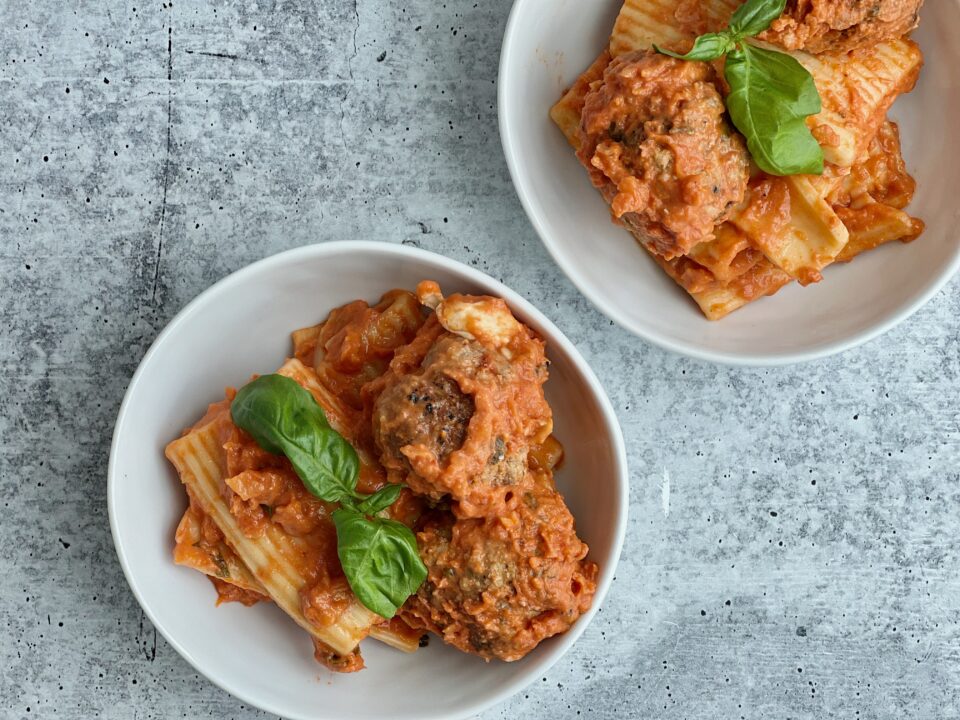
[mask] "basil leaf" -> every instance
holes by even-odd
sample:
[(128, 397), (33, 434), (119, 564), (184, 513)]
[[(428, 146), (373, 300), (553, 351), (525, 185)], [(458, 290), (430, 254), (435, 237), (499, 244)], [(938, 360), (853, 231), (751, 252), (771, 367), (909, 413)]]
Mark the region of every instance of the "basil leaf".
[(417, 590), (427, 576), (427, 570), (419, 556), (415, 536), (409, 528), (398, 522), (381, 518), (369, 518), (352, 509), (342, 508), (332, 513), (336, 527), (340, 562), (351, 589), (365, 607), (385, 618), (392, 618), (407, 598)]
[[(316, 404), (312, 396), (294, 381), (288, 378), (276, 374), (262, 376), (250, 382), (239, 391), (231, 404), (231, 414), (235, 424), (248, 431), (262, 449), (275, 454), (284, 454), (283, 443), (277, 441), (277, 436), (296, 432), (296, 425), (301, 417), (311, 415)], [(324, 425), (327, 420), (320, 410)]]
[(375, 515), (393, 504), (398, 498), (405, 485), (395, 484), (397, 485), (387, 485), (366, 498), (355, 506), (359, 512), (370, 515)]
[(805, 123), (805, 118), (821, 111), (821, 101), (812, 77), (806, 69), (791, 56), (742, 43), (740, 47), (726, 55), (725, 77), (732, 91), (725, 100), (733, 123), (745, 137), (753, 159), (762, 170), (772, 175), (822, 174), (824, 160), (822, 150)]
[(681, 55), (654, 45), (654, 49), (659, 53), (679, 59), (695, 61), (711, 61), (719, 58), (734, 49), (735, 43), (730, 34), (726, 32), (710, 33), (699, 36), (696, 40), (692, 48), (688, 53)]
[(235, 424), (249, 433), (260, 447), (269, 452), (285, 455), (308, 490), (320, 499), (330, 502), (340, 502), (356, 496), (356, 484), (359, 471), (359, 461), (356, 451), (346, 440), (330, 427), (323, 411), (311, 394), (292, 379), (276, 374), (262, 376), (251, 382), (238, 392), (231, 405), (231, 415)]
[(768, 29), (771, 23), (782, 15), (786, 5), (786, 0), (746, 0), (733, 14), (729, 23), (729, 32), (738, 40), (748, 36), (754, 36)]

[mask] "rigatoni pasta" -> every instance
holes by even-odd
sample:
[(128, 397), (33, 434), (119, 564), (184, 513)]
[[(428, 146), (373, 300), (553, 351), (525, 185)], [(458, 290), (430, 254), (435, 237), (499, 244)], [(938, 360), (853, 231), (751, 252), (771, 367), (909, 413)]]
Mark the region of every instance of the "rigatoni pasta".
[[(923, 61), (918, 46), (907, 38), (885, 37), (871, 45), (847, 52), (812, 54), (797, 49), (789, 52), (812, 76), (822, 102), (821, 112), (806, 119), (827, 163), (823, 175), (769, 176), (753, 167), (743, 201), (720, 215), (714, 229), (678, 257), (652, 242), (645, 222), (615, 210), (613, 218), (631, 232), (665, 272), (688, 292), (709, 319), (716, 319), (795, 280), (804, 285), (821, 281), (823, 268), (893, 239), (911, 240), (922, 231), (922, 224), (903, 211), (914, 189), (903, 163), (898, 143), (888, 143), (883, 166), (868, 159), (877, 153), (875, 139), (893, 126), (884, 117), (897, 96), (912, 89)], [(582, 154), (588, 98), (604, 84), (616, 58), (636, 58), (656, 46), (684, 53), (699, 34), (723, 30), (740, 4), (740, 0), (709, 0), (703, 3), (672, 0), (626, 0), (613, 28), (609, 45), (550, 110), (551, 117), (593, 175), (601, 195), (609, 204), (624, 187), (624, 169)], [(865, 187), (885, 182), (907, 189), (901, 193), (899, 206), (873, 200)], [(627, 124), (622, 140), (627, 142), (647, 129), (630, 130)], [(859, 200), (838, 203), (837, 194), (852, 195)], [(598, 184), (596, 167), (607, 176)], [(655, 72), (638, 64), (634, 72)], [(614, 72), (623, 73), (629, 68), (620, 63)], [(660, 132), (671, 133), (669, 119)], [(600, 146), (606, 158), (613, 151)], [(751, 39), (759, 47), (773, 47)], [(672, 205), (660, 212), (676, 212)], [(722, 59), (713, 63), (722, 69)]]
[[(432, 631), (466, 652), (508, 661), (522, 657), (543, 639), (566, 630), (591, 604), (596, 585), (597, 565), (586, 560), (587, 546), (576, 536), (572, 518), (554, 484), (553, 472), (563, 455), (542, 390), (548, 372), (543, 344), (498, 298), (453, 295), (445, 299), (436, 283), (424, 282), (416, 293), (391, 290), (375, 306), (359, 300), (334, 309), (323, 323), (293, 332), (293, 355), (273, 374), (258, 377), (210, 408), (201, 420), (165, 448), (190, 500), (175, 534), (174, 562), (207, 575), (217, 589), (218, 602), (273, 602), (313, 638), (316, 659), (334, 671), (351, 673), (365, 665), (358, 644), (367, 636), (402, 651), (415, 652), (425, 632)], [(482, 592), (493, 604), (493, 612), (477, 601), (471, 588), (508, 568), (510, 574)], [(546, 541), (549, 553), (533, 548)]]
[(219, 424), (226, 418), (218, 417), (167, 446), (166, 454), (177, 470), (182, 481), (205, 513), (215, 521), (226, 541), (271, 599), (300, 626), (333, 651), (336, 656), (332, 663), (353, 654), (359, 642), (380, 619), (354, 600), (347, 603), (334, 622), (324, 625), (309, 620), (302, 611), (300, 594), (309, 583), (308, 569), (303, 566), (304, 542), (286, 533), (278, 525), (267, 523), (258, 537), (250, 538), (241, 528), (240, 522), (231, 512), (221, 493), (226, 471), (226, 462)]

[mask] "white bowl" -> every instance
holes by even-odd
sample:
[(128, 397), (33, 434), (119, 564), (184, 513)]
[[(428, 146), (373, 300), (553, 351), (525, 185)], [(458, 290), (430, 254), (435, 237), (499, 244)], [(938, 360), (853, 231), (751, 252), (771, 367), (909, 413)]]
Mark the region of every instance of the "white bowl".
[(498, 111), (503, 148), (519, 198), (546, 247), (569, 278), (603, 313), (635, 334), (669, 350), (712, 361), (750, 365), (774, 365), (809, 360), (845, 350), (876, 337), (912, 314), (944, 286), (960, 265), (960, 243), (956, 237), (960, 208), (954, 193), (960, 186), (960, 135), (954, 129), (960, 111), (960, 42), (960, 5), (954, 0), (930, 0), (921, 11), (921, 28), (915, 34), (928, 60), (916, 90), (896, 102), (892, 116), (900, 123), (907, 166), (919, 182), (911, 212), (928, 223), (926, 231), (913, 245), (892, 243), (846, 264), (826, 269), (822, 283), (802, 289), (795, 283), (716, 322), (707, 321), (689, 297), (657, 267), (626, 231), (612, 224), (608, 210), (558, 128), (548, 119), (549, 108), (606, 46), (621, 0), (516, 0), (506, 28), (500, 59)]
[[(367, 242), (339, 242), (300, 248), (262, 260), (222, 280), (190, 303), (157, 338), (130, 383), (115, 428), (108, 473), (109, 516), (117, 553), (129, 584), (149, 618), (171, 645), (204, 676), (245, 702), (291, 720), (389, 718), (416, 720), (466, 718), (513, 694), (544, 673), (577, 640), (604, 599), (617, 565), (625, 530), (628, 501), (626, 458), (621, 430), (606, 395), (581, 355), (549, 320), (517, 294), (486, 275), (450, 259), (409, 247)], [(544, 337), (552, 364), (546, 394), (554, 412), (556, 433), (566, 447), (566, 460), (556, 480), (601, 571), (593, 607), (565, 634), (546, 641), (519, 663), (487, 662), (454, 650), (433, 636), (428, 647), (411, 656), (367, 640), (362, 644), (367, 669), (351, 675), (336, 675), (315, 664), (308, 636), (273, 605), (214, 607), (215, 591), (200, 573), (172, 564), (173, 533), (186, 504), (184, 491), (163, 453), (164, 446), (203, 414), (208, 403), (221, 399), (224, 386), (244, 384), (253, 373), (273, 371), (290, 352), (289, 331), (321, 321), (330, 309), (353, 299), (375, 300), (394, 287), (413, 288), (420, 279), (436, 279), (444, 290), (502, 296), (521, 319)]]

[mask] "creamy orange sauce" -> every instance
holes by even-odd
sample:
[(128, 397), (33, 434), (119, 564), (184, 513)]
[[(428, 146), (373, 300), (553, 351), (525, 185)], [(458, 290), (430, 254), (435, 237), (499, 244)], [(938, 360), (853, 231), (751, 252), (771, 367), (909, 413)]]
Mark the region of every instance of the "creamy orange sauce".
[(880, 128), (871, 145), (865, 159), (853, 166), (843, 178), (829, 199), (834, 206), (855, 207), (864, 203), (866, 196), (875, 201), (901, 209), (905, 208), (911, 201), (916, 189), (916, 183), (907, 170), (900, 148), (899, 130), (897, 124), (887, 120)]
[(615, 58), (584, 98), (578, 142), (578, 157), (590, 173), (593, 183), (607, 195), (614, 218), (627, 223), (650, 250), (668, 259), (687, 253), (692, 247), (713, 237), (714, 228), (744, 196), (748, 177), (748, 156), (742, 139), (728, 125), (718, 76), (711, 64), (681, 61), (649, 51), (638, 51)]
[(174, 561), (178, 564), (193, 568), (207, 575), (219, 593), (217, 603), (237, 601), (247, 605), (270, 599), (258, 591), (259, 584), (227, 544), (219, 527), (202, 509), (192, 493), (188, 491), (189, 505), (178, 525), (175, 535)]
[(515, 492), (499, 515), (482, 518), (457, 519), (452, 512), (439, 510), (425, 518), (417, 538), (430, 574), (422, 587), (404, 606), (403, 615), (409, 624), (433, 631), (454, 646), (488, 659), (518, 660), (545, 638), (565, 631), (589, 607), (596, 587), (597, 565), (584, 561), (588, 549), (575, 534), (573, 520), (547, 472), (530, 472), (529, 482)]
[(763, 254), (753, 247), (748, 236), (729, 221), (718, 226), (715, 232), (716, 236), (714, 240), (694, 247), (687, 257), (702, 266), (720, 283), (725, 283), (742, 274), (758, 262)]
[(218, 594), (217, 605), (226, 602), (237, 602), (248, 607), (260, 602), (271, 602), (268, 597), (258, 592), (242, 588), (234, 584), (221, 579), (217, 577), (209, 576), (210, 580), (216, 589)]
[(837, 259), (846, 262), (861, 253), (893, 240), (911, 242), (924, 231), (925, 226), (922, 220), (910, 216), (904, 210), (911, 201), (916, 189), (916, 182), (908, 173), (900, 149), (899, 132), (896, 123), (886, 121), (871, 144), (866, 158), (854, 166), (841, 179), (830, 198), (834, 209), (850, 233), (850, 240)]
[(787, 182), (784, 178), (767, 176), (761, 173), (750, 181), (746, 204), (731, 222), (743, 233), (753, 246), (768, 257), (775, 256), (786, 240), (784, 232), (791, 219), (791, 196)]
[(226, 477), (221, 491), (244, 534), (253, 538), (261, 536), (268, 524), (276, 524), (288, 535), (301, 539), (296, 556), (286, 558), (308, 582), (301, 592), (301, 608), (308, 619), (320, 627), (334, 624), (349, 604), (350, 593), (337, 556), (336, 534), (331, 515), (336, 506), (316, 498), (304, 486), (287, 459), (264, 451), (243, 431), (237, 428), (225, 414), (217, 420), (226, 460)]
[[(387, 624), (396, 635), (410, 641), (429, 628), (466, 651), (509, 660), (519, 658), (544, 638), (565, 630), (589, 605), (595, 590), (596, 565), (583, 560), (588, 550), (575, 534), (573, 519), (553, 485), (552, 471), (563, 459), (563, 447), (550, 434), (552, 415), (541, 390), (548, 373), (543, 341), (514, 319), (501, 299), (438, 295), (435, 314), (425, 310), (410, 292), (392, 291), (373, 307), (359, 300), (332, 311), (324, 323), (294, 332), (294, 356), (312, 368), (325, 389), (329, 421), (355, 446), (362, 461), (358, 489), (369, 494), (390, 481), (409, 484), (388, 511), (390, 517), (418, 530), (439, 519), (458, 539), (441, 552), (422, 534), (421, 554), (433, 574), (462, 571), (468, 579), (498, 571), (497, 557), (512, 565), (512, 588), (497, 602), (500, 624), (470, 617), (470, 600), (432, 582), (409, 600), (421, 610), (407, 609)], [(355, 600), (339, 563), (332, 513), (336, 506), (318, 499), (305, 488), (287, 458), (266, 452), (230, 420), (229, 404), (236, 392), (227, 390), (227, 399), (210, 407), (203, 424), (213, 423), (223, 450), (224, 477), (220, 491), (243, 534), (253, 538), (278, 530), (294, 540), (284, 558), (306, 582), (300, 592), (300, 610), (310, 623), (321, 628), (334, 624)], [(222, 601), (250, 604), (265, 598), (242, 583), (242, 566), (211, 519), (191, 507), (178, 530), (176, 553), (190, 565), (211, 575)], [(314, 640), (317, 661), (341, 673), (363, 668), (359, 650), (345, 656)], [(432, 616), (429, 607), (451, 602), (447, 617)], [(476, 640), (484, 622), (489, 640)]]
[(812, 53), (833, 52), (845, 52), (884, 40), (900, 37), (917, 27), (922, 0), (789, 0), (782, 16), (773, 22), (770, 29), (761, 35), (762, 39), (790, 50), (802, 49)]
[(409, 342), (424, 320), (423, 310), (411, 292), (394, 290), (385, 294), (375, 306), (369, 306), (363, 301), (355, 301), (334, 310), (322, 324), (313, 343), (297, 348), (296, 357), (317, 371), (323, 382), (352, 408), (358, 410), (362, 408), (360, 393), (362, 386), (383, 373), (397, 348)]

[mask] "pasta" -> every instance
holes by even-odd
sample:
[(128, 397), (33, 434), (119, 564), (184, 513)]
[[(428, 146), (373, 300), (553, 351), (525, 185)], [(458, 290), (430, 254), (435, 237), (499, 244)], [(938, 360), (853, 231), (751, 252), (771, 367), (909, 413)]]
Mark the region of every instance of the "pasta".
[(842, 178), (829, 197), (836, 211), (850, 231), (850, 240), (838, 257), (838, 261), (846, 262), (863, 252), (895, 240), (909, 242), (917, 238), (924, 230), (923, 222), (908, 215), (903, 209), (911, 202), (916, 185), (906, 170), (901, 153), (898, 128), (893, 122), (886, 121), (859, 163), (852, 168), (850, 173)]
[[(218, 591), (218, 603), (225, 601), (238, 601), (246, 605), (270, 600), (266, 590), (222, 537), (218, 527), (214, 532), (221, 536), (211, 547), (204, 542), (203, 535), (210, 532), (204, 525), (214, 524), (192, 500), (177, 528), (174, 558), (176, 563), (199, 571), (210, 577)], [(406, 625), (401, 619), (395, 617), (394, 621), (371, 626), (369, 636), (399, 650), (412, 653), (419, 647), (420, 633)]]
[(190, 503), (178, 525), (175, 536), (176, 544), (173, 558), (177, 564), (195, 569), (216, 580), (215, 585), (222, 600), (235, 600), (250, 604), (267, 599), (265, 590), (256, 578), (226, 542), (221, 531), (200, 506), (189, 491)]
[(890, 107), (898, 96), (913, 89), (923, 63), (922, 53), (916, 43), (908, 39), (898, 38), (845, 54), (832, 54), (812, 55), (802, 52), (793, 52), (795, 56), (813, 75), (823, 102), (823, 111), (812, 120), (819, 138), (827, 161), (841, 167), (850, 167), (860, 158), (883, 122)]
[(179, 472), (181, 480), (206, 514), (214, 520), (228, 543), (273, 601), (298, 624), (340, 656), (349, 656), (369, 630), (380, 619), (354, 600), (340, 614), (335, 623), (325, 626), (309, 621), (302, 611), (300, 593), (309, 582), (306, 572), (299, 561), (303, 554), (303, 543), (285, 533), (276, 525), (268, 524), (259, 538), (251, 539), (245, 534), (221, 494), (221, 485), (225, 477), (225, 454), (216, 418), (167, 446), (166, 455)]
[[(373, 307), (360, 300), (333, 310), (323, 323), (293, 331), (293, 356), (274, 374), (257, 379), (208, 409), (203, 418), (165, 449), (190, 499), (175, 535), (174, 562), (209, 576), (221, 602), (274, 602), (313, 638), (316, 659), (338, 673), (363, 669), (359, 643), (367, 636), (406, 652), (415, 651), (427, 630), (468, 652), (509, 661), (523, 656), (544, 638), (564, 631), (593, 601), (597, 567), (584, 559), (588, 548), (575, 534), (572, 519), (553, 483), (553, 471), (564, 455), (562, 446), (551, 433), (553, 418), (541, 392), (547, 369), (542, 343), (497, 297), (443, 296), (435, 283), (422, 283), (418, 294), (391, 290)], [(380, 611), (363, 575), (351, 575), (350, 534), (358, 522), (390, 536), (388, 550), (396, 553), (406, 532), (432, 579), (423, 584), (423, 574), (391, 609)], [(496, 571), (512, 563), (514, 584), (496, 585), (504, 594), (492, 615), (484, 614), (451, 578), (473, 576), (485, 553)], [(364, 574), (380, 572), (395, 560), (378, 554), (371, 536), (360, 536)], [(550, 538), (554, 553), (531, 564), (524, 549), (535, 538)], [(292, 393), (296, 405), (262, 405), (272, 396), (255, 393)], [(506, 533), (518, 538), (513, 554), (496, 544)], [(435, 445), (445, 450), (431, 461), (438, 474), (426, 473), (424, 464)], [(416, 572), (407, 565), (387, 583), (403, 583)], [(355, 459), (353, 475), (337, 475), (352, 455)], [(279, 437), (258, 423), (278, 423)], [(449, 532), (461, 544), (445, 546)], [(341, 521), (355, 523), (341, 535)], [(326, 482), (337, 491), (327, 498)], [(436, 612), (442, 594), (444, 613)]]
[(819, 193), (807, 175), (785, 178), (769, 178), (759, 183), (770, 187), (772, 193), (779, 192), (783, 195), (785, 205), (789, 207), (789, 219), (782, 228), (772, 228), (764, 204), (754, 213), (750, 201), (742, 211), (734, 214), (730, 221), (744, 233), (753, 247), (761, 251), (771, 263), (804, 285), (821, 280), (820, 270), (833, 261), (848, 241), (848, 231), (833, 209)]
[[(903, 211), (914, 189), (904, 167), (898, 141), (892, 143), (885, 114), (897, 96), (912, 89), (923, 62), (919, 47), (907, 38), (889, 38), (858, 50), (814, 55), (800, 51), (790, 52), (812, 75), (822, 100), (822, 111), (807, 120), (827, 162), (823, 176), (799, 175), (780, 178), (753, 172), (744, 202), (729, 212), (704, 239), (680, 257), (663, 256), (629, 214), (618, 218), (668, 275), (688, 292), (708, 319), (718, 319), (756, 299), (768, 295), (794, 280), (804, 285), (822, 280), (822, 270), (835, 261), (848, 261), (859, 253), (893, 239), (912, 240), (922, 231), (922, 224)], [(608, 46), (550, 110), (551, 117), (575, 150), (581, 149), (581, 120), (587, 95), (603, 81), (604, 72), (613, 58), (656, 45), (680, 52), (687, 50), (697, 35), (722, 29), (741, 0), (626, 0), (618, 15)], [(902, 189), (897, 203), (876, 199), (867, 189), (886, 183)], [(883, 163), (869, 161), (879, 153), (874, 138), (887, 136)], [(609, 204), (614, 194), (609, 185), (597, 187)], [(836, 200), (841, 193), (848, 201)]]
[(737, 6), (741, 4), (740, 0), (659, 0), (626, 0), (615, 22), (610, 41), (610, 51), (613, 56), (618, 56), (636, 49), (647, 48), (654, 44), (678, 50), (700, 33), (716, 30), (724, 26)]

